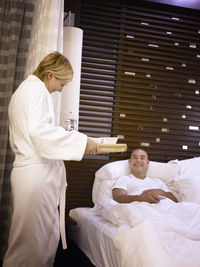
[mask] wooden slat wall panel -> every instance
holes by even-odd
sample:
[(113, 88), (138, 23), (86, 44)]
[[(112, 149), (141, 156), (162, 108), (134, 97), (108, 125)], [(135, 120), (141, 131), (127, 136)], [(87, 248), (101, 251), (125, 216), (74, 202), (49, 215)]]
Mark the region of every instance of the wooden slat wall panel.
[(69, 162), (65, 162), (65, 163), (67, 174), (68, 185), (66, 201), (67, 205), (67, 215), (69, 211), (69, 210), (73, 208), (80, 207), (92, 207), (93, 205), (91, 197), (92, 187), (94, 178), (94, 174), (98, 168), (99, 169), (102, 166), (107, 163), (107, 160), (101, 160), (97, 161), (92, 159), (84, 159), (80, 162), (71, 161)]
[[(116, 119), (116, 124), (120, 129), (126, 141), (128, 136), (130, 140), (127, 141), (130, 150), (142, 144), (146, 146), (151, 158), (164, 161), (175, 158), (181, 159), (199, 155), (199, 142), (200, 138), (199, 129), (199, 88), (200, 82), (198, 73), (200, 65), (198, 40), (200, 36), (199, 31), (200, 21), (198, 16), (190, 16), (180, 12), (175, 14), (169, 11), (165, 12), (156, 10), (149, 9), (148, 16), (145, 15), (141, 7), (136, 12), (134, 7), (128, 6), (123, 9), (124, 14), (131, 14), (136, 16), (125, 16), (123, 19), (123, 27), (120, 34), (119, 48), (120, 52), (118, 74), (120, 82), (116, 87), (116, 94), (118, 97), (117, 108), (121, 105), (120, 110), (126, 117)], [(134, 113), (126, 112), (132, 110), (133, 105), (138, 111), (142, 110), (145, 114), (136, 117)], [(128, 32), (130, 25), (134, 26), (133, 30), (129, 33)], [(130, 131), (135, 132), (131, 139)], [(141, 136), (140, 140), (134, 136)], [(128, 87), (131, 92), (126, 92)], [(138, 14), (138, 20), (134, 19)], [(138, 85), (143, 87), (141, 91)], [(124, 126), (120, 126), (122, 122)]]
[(111, 161), (127, 158), (133, 149), (142, 145), (148, 152), (151, 160), (167, 162), (172, 159), (182, 159), (199, 156), (200, 146), (200, 44), (200, 11), (178, 8), (156, 3), (152, 4), (142, 1), (132, 1), (82, 0), (81, 8), (80, 27), (84, 30), (83, 42), (80, 105), (79, 130), (89, 136), (97, 137), (104, 136), (119, 136), (119, 142), (128, 144), (128, 153), (108, 154), (90, 157), (85, 156), (83, 162), (68, 162), (68, 208), (79, 206), (92, 206), (91, 197), (91, 190), (95, 171), (104, 164)]
[[(199, 95), (200, 82), (199, 75), (200, 60), (199, 37), (200, 21), (199, 14), (186, 13), (184, 9), (174, 7), (166, 9), (166, 5), (157, 5), (157, 9), (138, 1), (132, 4), (127, 1), (82, 1), (82, 7), (81, 28), (85, 29), (83, 53), (80, 118), (80, 130), (90, 135), (98, 136), (103, 134), (118, 135), (125, 138), (119, 142), (128, 142), (129, 151), (143, 143), (150, 146), (147, 149), (152, 159), (164, 161), (169, 158), (175, 157), (181, 159), (198, 155), (200, 138), (199, 131), (199, 113), (200, 106)], [(172, 144), (173, 140), (175, 145), (171, 157), (168, 142)], [(101, 114), (104, 107), (106, 114)], [(119, 155), (112, 155), (113, 160)], [(108, 122), (105, 127), (103, 121)], [(166, 151), (167, 155), (161, 155)], [(192, 130), (188, 127), (192, 126)]]

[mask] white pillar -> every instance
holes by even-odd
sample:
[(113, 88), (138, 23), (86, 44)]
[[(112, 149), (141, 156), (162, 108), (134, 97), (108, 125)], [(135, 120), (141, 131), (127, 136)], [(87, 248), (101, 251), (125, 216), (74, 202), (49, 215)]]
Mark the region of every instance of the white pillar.
[(83, 32), (81, 29), (74, 27), (65, 26), (64, 28), (63, 37), (63, 53), (70, 62), (72, 66), (74, 74), (73, 79), (70, 83), (65, 86), (64, 86), (61, 97), (61, 110), (60, 123), (63, 128), (64, 126), (64, 122), (65, 120), (70, 118), (70, 114), (71, 114), (71, 118), (76, 120), (78, 125), (79, 115), (79, 109), (80, 89), (81, 67), (82, 50), (82, 46)]

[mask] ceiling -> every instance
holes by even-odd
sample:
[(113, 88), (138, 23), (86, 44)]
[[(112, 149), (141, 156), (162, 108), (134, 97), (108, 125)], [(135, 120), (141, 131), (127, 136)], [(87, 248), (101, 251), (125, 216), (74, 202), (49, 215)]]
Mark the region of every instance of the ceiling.
[(200, 10), (200, 0), (145, 0), (148, 1), (153, 2), (157, 2), (165, 4), (177, 6), (182, 7), (190, 8)]

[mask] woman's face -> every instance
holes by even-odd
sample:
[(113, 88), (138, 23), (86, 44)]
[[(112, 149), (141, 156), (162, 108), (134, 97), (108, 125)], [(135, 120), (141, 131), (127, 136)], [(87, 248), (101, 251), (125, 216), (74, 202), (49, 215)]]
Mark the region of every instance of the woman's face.
[(61, 92), (63, 87), (68, 83), (65, 81), (60, 80), (54, 77), (55, 76), (51, 73), (49, 73), (46, 82), (45, 80), (45, 84), (47, 88), (50, 93), (57, 91)]

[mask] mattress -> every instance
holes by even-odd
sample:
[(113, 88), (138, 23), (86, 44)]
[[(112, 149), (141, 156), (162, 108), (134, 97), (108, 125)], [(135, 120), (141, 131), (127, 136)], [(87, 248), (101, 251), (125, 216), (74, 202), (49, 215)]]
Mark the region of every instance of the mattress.
[(85, 253), (92, 263), (94, 265), (97, 267), (120, 267), (119, 254), (117, 250), (114, 245), (113, 238), (118, 228), (112, 224), (106, 221), (102, 218), (95, 215), (92, 208), (78, 208), (70, 210), (70, 217), (74, 219), (78, 224), (69, 227), (69, 236), (84, 253)]
[[(93, 213), (98, 211), (96, 206), (95, 210), (90, 208), (77, 208), (70, 211), (70, 216), (79, 224), (70, 227), (69, 231), (70, 237), (74, 240), (76, 244), (87, 256), (96, 267), (154, 267), (200, 267), (200, 241), (199, 237), (200, 233), (199, 229), (199, 206), (194, 203), (186, 202), (178, 203), (179, 216), (182, 213), (180, 223), (176, 220), (174, 216), (168, 216), (168, 220), (164, 220), (166, 225), (154, 220), (148, 218), (142, 221), (133, 227), (131, 227), (126, 223), (118, 227), (110, 223), (102, 217), (96, 215)], [(129, 213), (124, 217), (131, 219), (130, 214), (138, 214), (131, 211), (129, 205), (122, 205), (121, 203), (120, 208)], [(114, 211), (109, 206), (107, 214), (115, 214), (116, 218), (120, 218), (119, 208), (116, 204)], [(187, 211), (181, 213), (182, 207), (187, 207)], [(182, 223), (182, 218), (188, 218), (186, 223)], [(169, 213), (172, 213), (171, 208)], [(171, 225), (168, 228), (167, 224)], [(149, 213), (150, 215), (155, 213)], [(143, 208), (143, 213), (145, 213)]]

